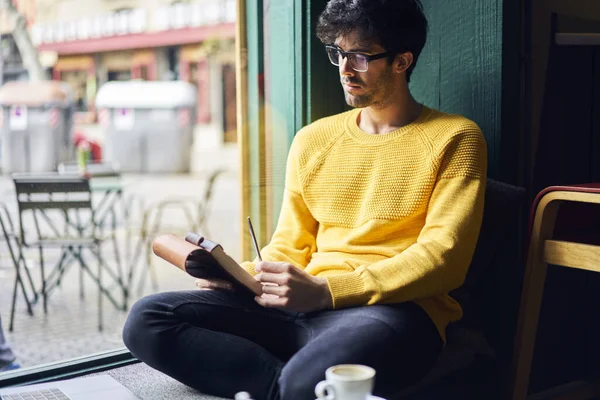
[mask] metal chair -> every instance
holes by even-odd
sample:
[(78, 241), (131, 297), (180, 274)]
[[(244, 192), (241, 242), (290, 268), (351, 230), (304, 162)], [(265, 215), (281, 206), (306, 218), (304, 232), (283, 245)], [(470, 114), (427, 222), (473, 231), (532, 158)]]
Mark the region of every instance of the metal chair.
[[(76, 261), (80, 267), (80, 296), (84, 298), (84, 272), (98, 285), (98, 327), (102, 331), (102, 305), (103, 294), (117, 309), (123, 309), (103, 283), (103, 273), (107, 274), (123, 292), (123, 298), (127, 297), (126, 289), (120, 269), (115, 273), (106, 263), (101, 253), (102, 244), (104, 240), (98, 233), (98, 226), (88, 179), (84, 177), (49, 174), (34, 175), (26, 174), (13, 174), (13, 180), (15, 187), (18, 206), (20, 227), (19, 238), (23, 248), (37, 248), (39, 252), (41, 277), (41, 288), (39, 292), (43, 300), (43, 309), (47, 314), (47, 299), (50, 292), (59, 285), (68, 268)], [(44, 254), (44, 250), (53, 248), (60, 250), (60, 258), (47, 275)], [(93, 272), (83, 256), (83, 250), (88, 250), (98, 264), (97, 273)]]
[(0, 228), (2, 232), (2, 237), (10, 255), (10, 260), (15, 268), (15, 278), (11, 306), (11, 310), (9, 326), (9, 331), (12, 332), (14, 327), (14, 318), (16, 307), (16, 303), (19, 289), (21, 291), (27, 306), (27, 311), (29, 315), (33, 315), (32, 305), (37, 301), (38, 297), (32, 277), (24, 258), (20, 242), (9, 211), (4, 203), (0, 203)]
[[(145, 251), (145, 259), (154, 291), (158, 291), (157, 277), (152, 262), (152, 256), (151, 243), (156, 236), (167, 231), (174, 232), (174, 230), (181, 230), (183, 234), (192, 231), (202, 230), (203, 236), (210, 236), (206, 223), (208, 208), (213, 195), (214, 187), (218, 177), (222, 175), (226, 170), (218, 169), (211, 172), (208, 177), (203, 196), (200, 199), (196, 198), (169, 198), (144, 208), (139, 234), (140, 236), (136, 246), (132, 260), (139, 260), (143, 251)], [(189, 224), (188, 226), (170, 226), (166, 223), (164, 218), (167, 210), (174, 210), (184, 215)], [(138, 293), (141, 293), (149, 274), (142, 273), (139, 278), (138, 287)], [(130, 283), (133, 278), (134, 268), (131, 267), (128, 279)]]

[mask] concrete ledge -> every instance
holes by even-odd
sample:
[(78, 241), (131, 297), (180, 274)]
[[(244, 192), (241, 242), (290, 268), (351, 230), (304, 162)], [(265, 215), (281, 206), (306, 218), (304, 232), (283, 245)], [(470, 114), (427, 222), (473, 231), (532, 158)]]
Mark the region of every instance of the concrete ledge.
[(141, 362), (135, 364), (98, 373), (87, 376), (106, 375), (111, 376), (130, 390), (141, 399), (148, 400), (225, 400), (218, 397), (204, 395), (194, 389), (190, 388)]

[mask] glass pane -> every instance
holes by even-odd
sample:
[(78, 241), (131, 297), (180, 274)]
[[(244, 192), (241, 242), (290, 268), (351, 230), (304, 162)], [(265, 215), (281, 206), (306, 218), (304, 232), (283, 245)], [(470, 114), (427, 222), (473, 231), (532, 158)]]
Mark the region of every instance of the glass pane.
[[(236, 0), (217, 0), (113, 2), (100, 0), (20, 0), (14, 10), (0, 11), (0, 91), (16, 102), (0, 106), (0, 144), (2, 148), (0, 186), (0, 220), (6, 231), (0, 231), (0, 368), (27, 368), (124, 347), (121, 332), (132, 305), (141, 297), (162, 291), (195, 290), (194, 278), (153, 254), (152, 243), (158, 236), (169, 233), (182, 237), (193, 231), (219, 244), (234, 260), (241, 261), (239, 157), (237, 139), (235, 39), (236, 21)], [(21, 51), (11, 36), (10, 13), (21, 13), (27, 19), (27, 33), (41, 63), (38, 72), (25, 67)], [(32, 84), (38, 73), (44, 73), (53, 80)], [(41, 251), (36, 242), (43, 240)]]

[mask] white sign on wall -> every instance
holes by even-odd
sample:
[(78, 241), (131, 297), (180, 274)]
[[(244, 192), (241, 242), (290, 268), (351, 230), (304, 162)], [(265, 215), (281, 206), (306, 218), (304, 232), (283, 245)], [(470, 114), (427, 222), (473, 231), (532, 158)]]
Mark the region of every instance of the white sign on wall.
[(9, 126), (10, 130), (14, 130), (18, 131), (27, 129), (27, 107), (20, 105), (11, 106), (10, 113), (9, 122)]
[(114, 125), (117, 130), (132, 130), (134, 126), (135, 118), (134, 110), (130, 108), (120, 108), (114, 110), (114, 116), (113, 121)]

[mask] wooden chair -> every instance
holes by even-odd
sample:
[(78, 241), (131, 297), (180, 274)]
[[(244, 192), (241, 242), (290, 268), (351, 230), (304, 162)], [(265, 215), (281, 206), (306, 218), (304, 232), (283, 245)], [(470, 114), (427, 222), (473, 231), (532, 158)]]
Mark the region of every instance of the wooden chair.
[(600, 246), (571, 241), (553, 240), (556, 220), (559, 207), (563, 204), (570, 202), (594, 204), (600, 205), (600, 182), (595, 184), (549, 187), (540, 192), (533, 203), (530, 228), (531, 233), (521, 299), (513, 362), (513, 375), (510, 396), (511, 400), (523, 400), (528, 398), (543, 399), (589, 399), (600, 395), (600, 383), (596, 381), (581, 381), (559, 386), (528, 397), (529, 380), (536, 338), (536, 334), (546, 278), (547, 264), (596, 272), (600, 272)]

